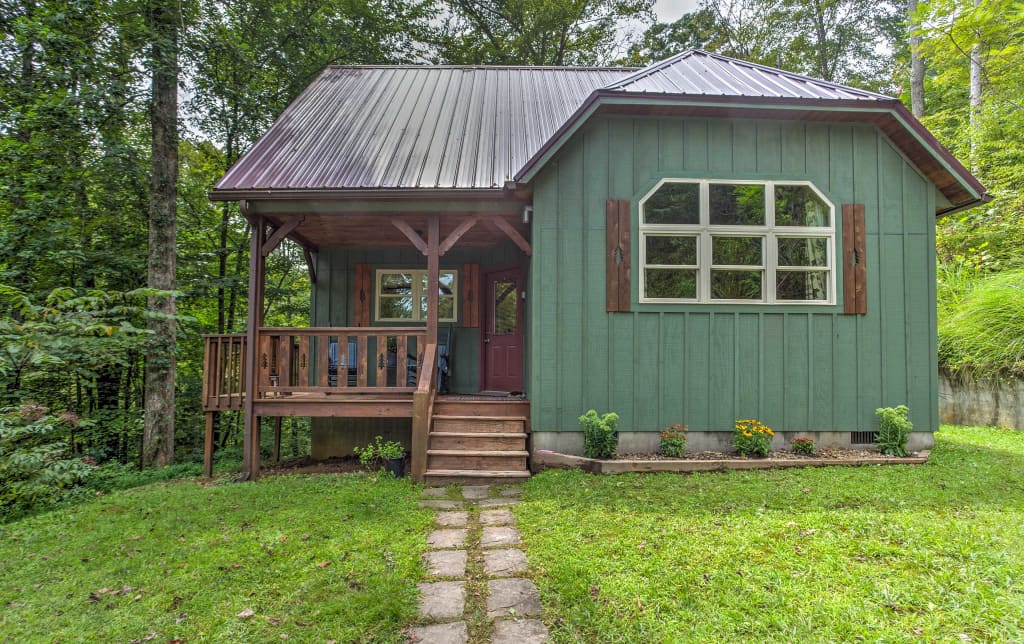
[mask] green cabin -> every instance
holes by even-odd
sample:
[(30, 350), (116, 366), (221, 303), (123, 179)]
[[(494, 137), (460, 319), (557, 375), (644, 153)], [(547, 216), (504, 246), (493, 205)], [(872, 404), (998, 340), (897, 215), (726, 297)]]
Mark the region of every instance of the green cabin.
[(798, 434), (813, 437), (819, 445), (842, 447), (872, 442), (876, 407), (908, 404), (915, 429), (910, 449), (928, 448), (939, 422), (935, 290), (935, 218), (987, 200), (983, 186), (895, 99), (693, 49), (646, 68), (384, 66), (330, 67), (305, 90), (215, 188), (212, 199), (237, 201), (253, 226), (250, 301), (263, 302), (263, 259), (287, 237), (303, 248), (313, 291), (309, 329), (264, 328), (258, 306), (250, 311), (247, 333), (207, 338), (206, 411), (242, 410), (246, 418), (246, 473), (258, 474), (260, 418), (311, 416), (315, 458), (344, 455), (379, 433), (409, 445), (413, 477), (435, 481), (523, 478), (534, 450), (583, 451), (578, 416), (589, 408), (619, 413), (620, 452), (654, 452), (662, 429), (680, 422), (690, 428), (689, 449), (724, 449), (737, 418), (757, 418), (776, 430), (777, 448)]

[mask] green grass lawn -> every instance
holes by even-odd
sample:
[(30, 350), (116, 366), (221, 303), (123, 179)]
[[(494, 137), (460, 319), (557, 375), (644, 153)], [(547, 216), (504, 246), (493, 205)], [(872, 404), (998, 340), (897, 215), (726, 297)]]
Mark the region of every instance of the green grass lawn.
[(990, 428), (944, 427), (928, 465), (712, 473), (596, 476), (574, 471), (549, 471), (530, 479), (516, 512), (555, 641), (614, 642), (743, 641), (1024, 641), (1024, 433)]
[(287, 641), (402, 641), (401, 629), (416, 613), (416, 582), (422, 574), (420, 557), (433, 513), (417, 508), (418, 489), (406, 481), (355, 475), (275, 476), (252, 484), (203, 485), (195, 481), (157, 484), (102, 496), (88, 502), (0, 526), (0, 642), (167, 641), (174, 640), (232, 642)]

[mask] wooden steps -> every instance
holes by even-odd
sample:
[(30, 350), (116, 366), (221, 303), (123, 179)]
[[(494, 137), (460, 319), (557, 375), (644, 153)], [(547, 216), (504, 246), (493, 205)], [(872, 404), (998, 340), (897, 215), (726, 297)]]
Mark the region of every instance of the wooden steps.
[(428, 440), (426, 482), (432, 484), (463, 483), (479, 483), (490, 484), (521, 481), (529, 477), (527, 444), (529, 404), (524, 401), (461, 400), (457, 401), (438, 400), (435, 404), (430, 435)]

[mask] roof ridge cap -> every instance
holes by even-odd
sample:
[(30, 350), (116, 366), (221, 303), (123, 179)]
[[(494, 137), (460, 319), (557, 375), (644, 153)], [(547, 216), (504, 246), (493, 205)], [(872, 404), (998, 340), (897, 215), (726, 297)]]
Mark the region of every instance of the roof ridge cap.
[(634, 72), (644, 69), (640, 67), (612, 66), (577, 66), (567, 65), (563, 66), (547, 65), (483, 65), (479, 64), (463, 65), (435, 64), (333, 64), (325, 66), (325, 69), (394, 69), (413, 70), (436, 69), (469, 70), (542, 70), (575, 71), (585, 72), (592, 71)]

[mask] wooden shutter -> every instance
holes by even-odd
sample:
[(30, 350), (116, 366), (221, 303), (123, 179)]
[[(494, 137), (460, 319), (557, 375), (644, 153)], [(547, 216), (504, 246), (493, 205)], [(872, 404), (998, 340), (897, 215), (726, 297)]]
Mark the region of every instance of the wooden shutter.
[(626, 200), (607, 200), (606, 205), (606, 224), (607, 246), (606, 269), (606, 311), (611, 312), (629, 312), (631, 305), (630, 254), (631, 247), (630, 238), (630, 202)]
[(842, 204), (843, 292), (844, 314), (867, 314), (867, 291), (865, 217), (864, 204)]
[(371, 266), (368, 264), (355, 264), (354, 302), (354, 312), (355, 310), (354, 322), (356, 326), (369, 326), (371, 317), (370, 312), (373, 288), (371, 274)]
[(480, 304), (478, 295), (480, 282), (479, 271), (479, 264), (463, 264), (459, 287), (461, 303), (461, 327), (466, 328), (479, 328), (479, 320)]

